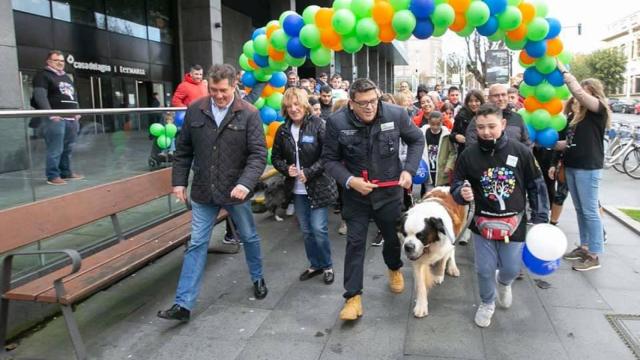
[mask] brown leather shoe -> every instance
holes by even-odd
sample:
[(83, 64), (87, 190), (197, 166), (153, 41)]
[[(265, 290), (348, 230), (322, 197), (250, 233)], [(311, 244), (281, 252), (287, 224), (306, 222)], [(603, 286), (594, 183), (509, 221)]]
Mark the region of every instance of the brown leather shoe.
[(349, 321), (350, 320), (356, 320), (360, 316), (362, 316), (363, 312), (362, 308), (361, 295), (356, 295), (356, 296), (349, 298), (346, 302), (343, 308), (340, 313), (340, 319)]
[(66, 185), (67, 183), (66, 181), (59, 177), (48, 180), (47, 179), (47, 184), (52, 185), (58, 186), (61, 185)]
[(73, 173), (68, 177), (63, 177), (63, 179), (68, 180), (80, 180), (86, 178), (83, 175), (75, 173)]
[(396, 293), (402, 293), (404, 289), (404, 281), (402, 272), (399, 270), (389, 270), (389, 285), (391, 292)]

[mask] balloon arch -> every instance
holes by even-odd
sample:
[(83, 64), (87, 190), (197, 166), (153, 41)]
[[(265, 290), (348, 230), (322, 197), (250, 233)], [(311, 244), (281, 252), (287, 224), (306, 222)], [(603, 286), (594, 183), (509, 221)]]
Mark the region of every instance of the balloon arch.
[(252, 38), (245, 43), (238, 63), (245, 72), (241, 78), (248, 94), (257, 83), (267, 83), (255, 104), (263, 120), (268, 147), (271, 148), (276, 131), (283, 119), (279, 112), (287, 79), (284, 71), (289, 67), (299, 67), (308, 59), (318, 67), (330, 65), (332, 52), (341, 51), (356, 53), (365, 46), (372, 47), (395, 40), (408, 40), (412, 35), (419, 39), (442, 36), (449, 28), (462, 37), (467, 37), (475, 31), (493, 41), (503, 40), (510, 50), (520, 50), (518, 63), (525, 68), (524, 81), (519, 87), (520, 93), (525, 99), (523, 109), (519, 111), (527, 125), (531, 138), (544, 147), (552, 147), (558, 139), (558, 132), (566, 128), (567, 120), (562, 112), (563, 102), (571, 95), (556, 64), (556, 59), (566, 64), (571, 60), (571, 55), (563, 49), (563, 44), (559, 37), (561, 25), (558, 20), (547, 16), (547, 5), (538, 1), (529, 2), (521, 0), (335, 0), (330, 8), (313, 5), (307, 7), (301, 15), (292, 11), (283, 12), (278, 20), (273, 20), (253, 32)]

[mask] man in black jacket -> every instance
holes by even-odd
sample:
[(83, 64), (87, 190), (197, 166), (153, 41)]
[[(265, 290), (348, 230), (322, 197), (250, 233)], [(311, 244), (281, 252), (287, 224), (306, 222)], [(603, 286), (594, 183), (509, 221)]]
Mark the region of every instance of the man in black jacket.
[[(535, 224), (548, 222), (549, 203), (545, 184), (540, 171), (529, 148), (523, 144), (510, 138), (505, 130), (506, 121), (502, 116), (502, 110), (492, 104), (483, 104), (476, 114), (478, 142), (467, 147), (460, 156), (457, 163), (451, 192), (456, 202), (463, 204), (474, 201), (475, 205), (474, 221), (470, 227), (473, 235), (475, 254), (475, 267), (477, 272), (481, 303), (476, 312), (475, 323), (480, 327), (486, 327), (490, 325), (495, 306), (496, 296), (499, 305), (504, 308), (510, 308), (512, 301), (511, 284), (519, 272), (523, 244), (526, 234), (525, 210), (527, 194), (531, 205), (532, 215), (531, 221)], [(494, 235), (491, 224), (498, 226), (508, 224), (512, 230), (512, 234), (504, 239)], [(465, 180), (469, 181), (470, 186), (465, 186)]]
[(198, 295), (207, 257), (207, 248), (214, 222), (220, 209), (224, 208), (229, 212), (243, 242), (246, 260), (254, 287), (254, 296), (260, 300), (267, 295), (267, 289), (263, 278), (260, 239), (257, 234), (250, 203), (251, 193), (265, 168), (267, 154), (261, 119), (256, 108), (234, 95), (236, 82), (235, 69), (229, 64), (212, 66), (209, 75), (209, 96), (192, 103), (187, 110), (182, 130), (176, 144), (172, 176), (173, 192), (180, 201), (187, 202), (186, 188), (191, 168), (194, 172), (191, 193), (192, 215), (192, 235), (184, 260), (176, 294), (175, 303), (170, 309), (158, 312), (159, 317), (173, 320), (188, 321)]
[[(403, 202), (403, 191), (410, 187), (422, 154), (425, 140), (421, 132), (411, 121), (405, 109), (391, 104), (380, 102), (378, 89), (374, 83), (367, 79), (356, 79), (349, 90), (349, 105), (331, 116), (328, 120), (323, 155), (325, 170), (344, 187), (342, 215), (347, 223), (347, 238), (344, 282), (346, 303), (339, 317), (344, 320), (354, 320), (362, 315), (361, 297), (363, 286), (363, 267), (369, 218), (373, 217), (384, 238), (383, 256), (389, 271), (389, 284), (392, 292), (399, 293), (404, 290), (404, 281), (400, 269), (403, 264), (400, 258), (401, 250), (394, 224), (400, 215)], [(405, 165), (401, 164), (399, 153), (400, 139), (408, 146)], [(379, 187), (374, 180), (383, 182), (398, 181), (397, 186)]]

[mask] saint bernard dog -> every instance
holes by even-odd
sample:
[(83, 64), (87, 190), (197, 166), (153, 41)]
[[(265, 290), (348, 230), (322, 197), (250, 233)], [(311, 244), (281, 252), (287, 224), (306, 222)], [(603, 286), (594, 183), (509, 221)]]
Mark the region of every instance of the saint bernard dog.
[(413, 310), (414, 316), (420, 318), (428, 315), (428, 291), (433, 285), (443, 283), (445, 271), (451, 276), (458, 277), (460, 273), (455, 260), (455, 248), (454, 244), (457, 236), (466, 229), (468, 206), (457, 205), (449, 191), (449, 187), (437, 187), (426, 194), (422, 201), (407, 211), (398, 221), (397, 227), (400, 240), (406, 256), (413, 264), (416, 299), (416, 304)]

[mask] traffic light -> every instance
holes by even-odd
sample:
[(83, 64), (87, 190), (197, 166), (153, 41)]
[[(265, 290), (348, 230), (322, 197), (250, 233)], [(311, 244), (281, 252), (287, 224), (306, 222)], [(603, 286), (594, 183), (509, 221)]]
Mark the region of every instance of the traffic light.
[(581, 31), (582, 25), (581, 23), (578, 23), (577, 27), (578, 31), (578, 35), (581, 35)]

